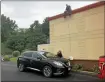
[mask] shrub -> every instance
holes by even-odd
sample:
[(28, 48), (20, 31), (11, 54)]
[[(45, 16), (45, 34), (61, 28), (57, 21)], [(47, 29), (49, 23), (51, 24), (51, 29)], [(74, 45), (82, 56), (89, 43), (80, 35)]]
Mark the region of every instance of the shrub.
[(93, 72), (98, 73), (99, 73), (99, 66), (98, 65), (94, 65), (92, 69)]
[(87, 71), (94, 72), (95, 73), (99, 73), (99, 66), (98, 65), (94, 65), (93, 67), (86, 70)]
[(21, 54), (20, 53), (19, 51), (15, 51), (12, 53), (13, 57), (17, 57)]
[(8, 55), (5, 55), (4, 57), (4, 61), (10, 61), (10, 59)]
[(75, 66), (74, 64), (72, 69), (76, 71), (81, 70), (83, 70), (83, 65), (79, 64), (75, 64)]

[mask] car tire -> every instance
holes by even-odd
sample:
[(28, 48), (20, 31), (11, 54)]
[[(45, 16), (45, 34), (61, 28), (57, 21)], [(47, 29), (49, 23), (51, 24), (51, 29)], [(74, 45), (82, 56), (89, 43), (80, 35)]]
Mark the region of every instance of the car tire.
[(44, 66), (43, 70), (43, 74), (44, 76), (50, 78), (48, 77), (52, 77), (52, 73), (53, 74), (51, 66)]
[(25, 65), (23, 63), (19, 63), (19, 64), (18, 68), (20, 72), (26, 71), (25, 70)]

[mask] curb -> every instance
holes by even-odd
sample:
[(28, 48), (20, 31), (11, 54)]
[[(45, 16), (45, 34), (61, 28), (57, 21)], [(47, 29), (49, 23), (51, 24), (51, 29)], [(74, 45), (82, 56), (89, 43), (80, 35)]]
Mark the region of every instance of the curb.
[(97, 73), (90, 72), (86, 71), (72, 71), (72, 72), (81, 74), (88, 75), (95, 77), (97, 77)]

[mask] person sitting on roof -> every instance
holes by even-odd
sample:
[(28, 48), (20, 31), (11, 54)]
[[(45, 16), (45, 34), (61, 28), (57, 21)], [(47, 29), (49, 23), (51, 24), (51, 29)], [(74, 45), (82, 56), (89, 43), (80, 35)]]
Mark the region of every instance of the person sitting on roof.
[(64, 12), (64, 18), (65, 16), (65, 19), (68, 14), (70, 16), (72, 11), (71, 8), (71, 6), (67, 4), (66, 3), (66, 8)]

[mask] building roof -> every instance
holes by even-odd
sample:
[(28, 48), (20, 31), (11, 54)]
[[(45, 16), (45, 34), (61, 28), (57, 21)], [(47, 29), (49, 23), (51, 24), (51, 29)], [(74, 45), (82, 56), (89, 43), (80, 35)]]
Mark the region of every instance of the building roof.
[[(99, 1), (101, 2), (97, 2), (83, 7), (73, 10), (72, 9), (72, 14), (78, 13), (83, 11), (88, 10), (92, 8), (95, 8), (100, 6), (105, 5), (105, 1)], [(56, 15), (48, 18), (49, 21), (60, 18), (64, 16), (64, 13), (62, 13), (57, 15)]]

